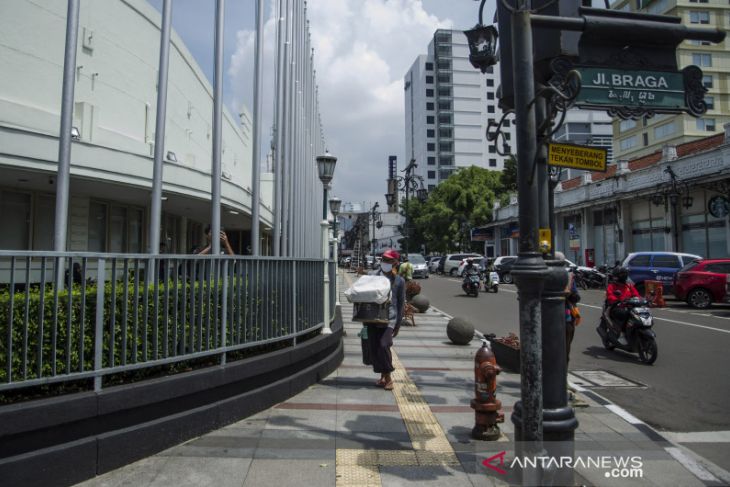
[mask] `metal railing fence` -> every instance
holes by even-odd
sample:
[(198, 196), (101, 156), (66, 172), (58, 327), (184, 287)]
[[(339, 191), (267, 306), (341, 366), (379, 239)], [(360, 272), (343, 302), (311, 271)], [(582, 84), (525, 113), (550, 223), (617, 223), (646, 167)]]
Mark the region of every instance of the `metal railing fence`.
[[(93, 378), (96, 391), (101, 388), (102, 376), (214, 355), (224, 364), (227, 352), (289, 339), (314, 331), (323, 325), (323, 260), (263, 257), (120, 254), (0, 251), (0, 391), (56, 382)], [(334, 279), (329, 292), (334, 293)]]

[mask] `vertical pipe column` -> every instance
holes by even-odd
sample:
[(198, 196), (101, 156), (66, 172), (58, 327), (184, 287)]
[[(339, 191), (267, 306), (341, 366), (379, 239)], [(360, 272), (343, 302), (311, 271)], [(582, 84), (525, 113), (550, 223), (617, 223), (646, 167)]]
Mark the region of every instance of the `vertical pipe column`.
[(294, 150), (294, 123), (295, 103), (294, 99), (295, 73), (294, 31), (295, 27), (294, 8), (294, 0), (289, 0), (288, 21), (288, 55), (287, 59), (288, 69), (288, 91), (287, 114), (286, 118), (287, 128), (286, 153), (288, 175), (286, 179), (287, 188), (285, 193), (287, 201), (285, 205), (287, 210), (286, 215), (287, 219), (286, 224), (286, 235), (287, 255), (292, 256), (296, 256), (294, 242), (294, 225), (295, 213), (294, 186), (293, 182), (295, 175)]
[(330, 282), (329, 278), (328, 257), (327, 259), (328, 247), (327, 236), (329, 224), (325, 219), (321, 223), (321, 232), (323, 244), (322, 247), (322, 255), (324, 272), (323, 281), (323, 311), (324, 326), (322, 330), (322, 334), (331, 334), (329, 311), (329, 286)]
[(283, 141), (284, 77), (284, 45), (285, 40), (284, 23), (284, 0), (278, 0), (277, 7), (277, 52), (275, 108), (275, 124), (274, 182), (274, 211), (273, 240), (273, 255), (277, 257), (281, 255), (282, 198), (283, 180), (283, 160), (282, 149)]
[(63, 77), (59, 141), (58, 165), (56, 183), (56, 198), (54, 232), (54, 250), (61, 252), (66, 250), (68, 212), (71, 146), (71, 132), (73, 120), (75, 82), (76, 60), (79, 14), (79, 0), (68, 0)]
[(153, 172), (150, 213), (150, 218), (148, 234), (148, 253), (155, 255), (159, 254), (161, 219), (163, 164), (165, 145), (166, 109), (168, 82), (170, 36), (171, 26), (171, 0), (164, 0), (162, 12), (158, 73), (156, 118)]
[(211, 175), (211, 254), (216, 256), (220, 255), (220, 238), (221, 214), (220, 210), (221, 202), (221, 156), (222, 134), (222, 96), (223, 74), (223, 39), (225, 0), (216, 0), (214, 57), (215, 65), (214, 73), (213, 118), (212, 168)]
[(262, 98), (261, 94), (263, 79), (263, 0), (257, 0), (255, 12), (256, 20), (256, 29), (254, 79), (253, 150), (252, 165), (252, 217), (251, 240), (252, 255), (259, 256), (260, 252), (259, 246), (260, 242), (259, 236), (260, 224), (260, 160), (262, 105)]
[[(521, 401), (516, 404), (512, 416), (519, 447), (519, 454), (533, 457), (543, 455), (542, 391), (541, 296), (543, 283), (547, 269), (538, 249), (537, 235), (538, 221), (538, 196), (535, 172), (536, 145), (537, 139), (534, 104), (530, 104), (535, 94), (532, 51), (533, 45), (529, 5), (524, 5), (512, 14), (512, 36), (517, 149), (517, 174), (519, 205), (519, 255), (513, 269), (518, 289), (520, 332), (521, 384)], [(542, 485), (542, 471), (539, 465), (536, 469), (524, 468), (522, 474), (523, 485)]]

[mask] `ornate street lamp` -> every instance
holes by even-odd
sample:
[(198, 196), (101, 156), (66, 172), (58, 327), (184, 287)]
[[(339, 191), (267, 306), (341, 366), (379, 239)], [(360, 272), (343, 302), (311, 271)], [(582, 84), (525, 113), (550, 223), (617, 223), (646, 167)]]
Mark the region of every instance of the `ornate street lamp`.
[(671, 166), (667, 166), (663, 171), (670, 176), (669, 186), (665, 186), (663, 190), (661, 189), (650, 196), (651, 202), (656, 206), (660, 206), (664, 204), (666, 212), (670, 204), (673, 210), (671, 215), (674, 241), (674, 249), (676, 252), (679, 248), (679, 234), (678, 207), (680, 202), (685, 209), (691, 208), (695, 199), (689, 194), (690, 190), (689, 185), (686, 181), (682, 181), (673, 170)]
[(393, 193), (386, 193), (385, 195), (386, 201), (389, 207), (393, 206), (395, 203), (396, 195)]
[(332, 155), (327, 151), (324, 155), (317, 156), (316, 159), (318, 170), (318, 175), (320, 180), (323, 184), (323, 219), (327, 220), (327, 192), (329, 183), (332, 181), (337, 159), (336, 157)]
[(498, 61), (496, 50), (498, 35), (496, 28), (491, 25), (487, 26), (483, 25), (483, 10), (486, 0), (481, 0), (479, 15), (479, 23), (473, 28), (464, 32), (468, 42), (470, 52), (469, 57), (470, 62), (474, 68), (479, 69), (482, 73), (486, 73), (489, 67), (496, 65)]
[[(421, 202), (425, 202), (428, 196), (428, 191), (424, 186), (422, 177), (414, 173), (417, 166), (415, 159), (412, 159), (406, 168), (400, 172), (405, 172), (405, 176), (399, 176), (395, 178), (396, 185), (396, 189), (401, 190), (405, 190), (405, 207), (404, 207), (406, 219), (405, 224), (405, 233), (404, 237), (405, 243), (403, 251), (407, 253), (408, 249), (409, 225), (409, 218), (408, 205), (410, 193), (415, 192), (417, 197)], [(389, 207), (395, 203), (396, 193), (388, 193), (385, 196)]]
[(371, 209), (369, 213), (372, 223), (372, 238), (371, 253), (374, 263), (375, 261), (375, 250), (376, 244), (375, 231), (376, 225), (379, 229), (382, 225), (381, 214), (377, 209), (379, 208), (379, 202), (376, 202)]

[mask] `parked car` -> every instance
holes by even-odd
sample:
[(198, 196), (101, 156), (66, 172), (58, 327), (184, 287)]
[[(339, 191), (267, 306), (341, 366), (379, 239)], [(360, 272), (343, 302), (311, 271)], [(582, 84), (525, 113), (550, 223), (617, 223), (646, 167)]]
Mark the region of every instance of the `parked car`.
[(644, 281), (651, 280), (662, 282), (663, 288), (663, 293), (666, 295), (672, 293), (672, 286), (675, 274), (686, 265), (695, 260), (701, 260), (700, 256), (692, 254), (677, 253), (671, 252), (637, 252), (629, 254), (623, 262), (623, 266), (627, 268), (629, 272), (629, 277), (636, 286), (640, 294), (644, 295)]
[(483, 257), (481, 255), (473, 253), (462, 253), (460, 254), (449, 254), (445, 256), (443, 268), (443, 273), (453, 276), (457, 274), (458, 268), (462, 260), (466, 258), (476, 257), (481, 259)]
[(513, 283), (513, 279), (511, 273), (511, 268), (514, 263), (517, 259), (517, 256), (500, 256), (495, 259), (493, 266), (495, 270), (498, 274), (501, 282), (508, 284)]
[(730, 259), (704, 259), (690, 262), (676, 273), (673, 283), (673, 291), (676, 298), (687, 302), (690, 306), (702, 309), (707, 308), (714, 302), (724, 302), (726, 293), (726, 286), (730, 272)]
[(421, 254), (417, 253), (409, 253), (408, 256), (409, 261), (413, 266), (413, 278), (429, 278), (429, 272), (427, 263), (425, 259)]
[(440, 274), (444, 274), (444, 268), (447, 255), (443, 255), (445, 256), (441, 256), (438, 262), (436, 272)]
[(471, 261), (476, 266), (478, 271), (481, 271), (482, 269), (481, 265), (482, 257), (475, 258), (464, 258), (457, 269), (457, 275), (462, 278), (465, 267), (466, 269), (467, 262)]
[(438, 269), (439, 261), (441, 260), (441, 256), (435, 256), (430, 258), (428, 264), (429, 272), (432, 273), (436, 273)]

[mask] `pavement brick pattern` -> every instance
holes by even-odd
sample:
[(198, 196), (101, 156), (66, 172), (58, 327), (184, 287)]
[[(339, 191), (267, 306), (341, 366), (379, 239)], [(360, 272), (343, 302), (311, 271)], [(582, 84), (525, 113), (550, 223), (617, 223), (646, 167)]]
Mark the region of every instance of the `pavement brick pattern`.
[[(352, 307), (340, 293), (345, 328), (345, 359), (336, 372), (284, 403), (143, 460), (85, 482), (85, 486), (260, 487), (341, 486), (391, 487), (413, 485), (420, 487), (502, 486), (515, 480), (485, 467), (482, 461), (503, 451), (510, 460), (514, 455), (514, 430), (508, 416), (520, 395), (520, 376), (504, 372), (498, 378), (498, 395), (506, 415), (501, 438), (495, 442), (478, 442), (469, 438), (475, 415), (469, 406), (473, 393), (473, 357), (480, 343), (463, 346), (452, 346), (445, 336), (447, 317), (435, 309), (415, 316), (416, 327), (403, 327), (394, 344), (394, 390), (390, 392), (374, 386), (377, 375), (362, 363), (360, 339), (356, 336), (362, 325), (351, 321)], [(620, 486), (709, 486), (730, 484), (730, 474), (723, 471), (693, 470), (692, 463), (702, 463), (648, 427), (614, 413), (613, 406), (592, 391), (577, 389), (588, 407), (575, 410), (580, 424), (575, 434), (575, 455), (640, 455), (643, 461), (641, 478), (608, 478), (602, 469), (576, 467), (575, 485)], [(341, 273), (339, 280), (341, 294), (354, 276)], [(485, 308), (485, 320), (489, 320), (489, 310)]]

